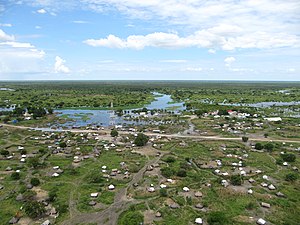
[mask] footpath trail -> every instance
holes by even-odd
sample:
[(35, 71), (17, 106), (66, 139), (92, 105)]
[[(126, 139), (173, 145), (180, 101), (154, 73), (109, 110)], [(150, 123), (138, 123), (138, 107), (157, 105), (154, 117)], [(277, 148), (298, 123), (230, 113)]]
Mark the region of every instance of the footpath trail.
[[(147, 132), (143, 133), (149, 136), (157, 136), (169, 138), (183, 138), (190, 139), (207, 140), (211, 140), (238, 141), (242, 141), (242, 137), (233, 137), (211, 136), (204, 136), (192, 134), (161, 134), (149, 132)], [(110, 130), (88, 130), (70, 129), (54, 130), (54, 129), (50, 131), (53, 132), (62, 132), (83, 133), (99, 133), (103, 136), (110, 136)], [(300, 143), (300, 139), (287, 139), (289, 138), (281, 139), (276, 138), (274, 139), (270, 138), (266, 138), (257, 136), (258, 137), (250, 137), (248, 141), (270, 141), (277, 142), (296, 143)], [(4, 127), (6, 127), (18, 129), (29, 129), (38, 130), (43, 128), (35, 128), (31, 127), (21, 126), (6, 124), (0, 124)], [(121, 131), (120, 130), (119, 134), (129, 134), (133, 132)]]

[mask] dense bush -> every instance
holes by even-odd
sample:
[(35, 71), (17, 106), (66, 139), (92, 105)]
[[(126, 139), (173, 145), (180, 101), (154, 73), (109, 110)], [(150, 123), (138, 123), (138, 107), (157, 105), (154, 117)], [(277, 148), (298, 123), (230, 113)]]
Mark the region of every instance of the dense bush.
[(182, 169), (181, 169), (177, 172), (177, 176), (182, 177), (186, 177), (187, 175), (187, 174), (186, 170)]
[(242, 185), (243, 181), (243, 177), (240, 175), (233, 175), (230, 177), (230, 181), (232, 185), (237, 186)]
[(112, 137), (117, 137), (118, 135), (118, 131), (114, 129), (113, 129), (110, 134)]
[(163, 167), (165, 168), (161, 168), (161, 174), (165, 177), (170, 178), (171, 177), (176, 173), (175, 170), (171, 169), (173, 168), (167, 167)]
[(40, 180), (37, 178), (32, 178), (30, 182), (33, 186), (37, 186), (40, 185)]
[(264, 149), (266, 149), (268, 151), (273, 151), (274, 147), (274, 144), (269, 142), (268, 143), (264, 145)]
[(146, 145), (147, 141), (148, 143), (149, 137), (142, 133), (139, 133), (135, 139), (134, 144), (138, 146), (142, 146)]
[(264, 147), (262, 143), (259, 142), (255, 144), (255, 149), (260, 150), (262, 150)]
[(298, 178), (298, 174), (294, 173), (289, 173), (285, 176), (285, 180), (288, 181), (292, 182), (297, 180)]
[(34, 218), (41, 217), (46, 211), (44, 205), (42, 203), (35, 201), (29, 201), (25, 203), (23, 208), (25, 212), (30, 218)]
[(143, 224), (144, 218), (144, 217), (140, 212), (132, 211), (128, 211), (122, 214), (121, 214), (120, 218), (118, 222), (119, 225), (138, 225)]
[(20, 174), (16, 172), (14, 172), (11, 174), (11, 178), (14, 180), (19, 180), (20, 178)]
[(5, 150), (1, 150), (0, 153), (0, 154), (4, 156), (8, 156), (9, 155), (9, 151)]
[(295, 162), (296, 158), (296, 155), (292, 154), (281, 154), (281, 158), (286, 162)]
[(249, 138), (245, 136), (243, 136), (242, 139), (243, 142), (247, 142)]
[(224, 212), (223, 212), (215, 211), (217, 212), (213, 212), (209, 213), (207, 221), (209, 225), (221, 225), (228, 224), (229, 221)]
[(172, 163), (176, 161), (176, 159), (174, 157), (170, 156), (168, 157), (164, 160), (164, 161), (168, 163)]
[(167, 190), (165, 188), (161, 188), (159, 194), (160, 192), (160, 196), (163, 197), (167, 197), (168, 195)]

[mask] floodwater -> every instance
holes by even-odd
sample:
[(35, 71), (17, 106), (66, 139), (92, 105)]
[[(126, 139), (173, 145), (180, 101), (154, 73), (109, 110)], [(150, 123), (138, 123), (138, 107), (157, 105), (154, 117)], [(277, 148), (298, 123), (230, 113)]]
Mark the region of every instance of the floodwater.
[[(122, 116), (117, 116), (113, 110), (86, 110), (78, 109), (80, 110), (72, 109), (63, 109), (59, 110), (54, 110), (55, 114), (57, 112), (59, 117), (66, 117), (72, 120), (62, 124), (55, 124), (54, 127), (68, 127), (66, 128), (75, 127), (81, 127), (90, 125), (95, 126), (102, 126), (106, 127), (112, 125), (122, 124), (131, 125), (136, 125), (147, 124), (149, 121), (140, 120), (136, 119), (126, 119), (126, 115), (127, 116), (135, 117), (134, 113), (131, 111), (139, 109), (125, 110), (130, 112)], [(184, 102), (177, 103), (173, 103), (170, 95), (161, 94), (156, 92), (152, 94), (156, 96), (154, 101), (149, 104), (144, 106), (146, 108), (150, 110), (156, 109), (172, 111), (172, 112), (176, 113), (185, 109)]]
[(293, 101), (291, 102), (267, 102), (249, 103), (219, 103), (220, 105), (235, 106), (246, 106), (250, 107), (265, 108), (274, 107), (287, 106), (300, 105), (300, 101)]

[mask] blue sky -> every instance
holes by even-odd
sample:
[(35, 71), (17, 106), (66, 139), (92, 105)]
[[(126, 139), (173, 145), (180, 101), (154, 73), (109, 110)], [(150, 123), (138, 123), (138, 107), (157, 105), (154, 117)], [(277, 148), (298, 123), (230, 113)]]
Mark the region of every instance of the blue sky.
[(0, 0), (0, 80), (58, 80), (62, 79), (77, 80), (124, 80), (128, 79), (151, 80), (295, 80), (300, 80), (300, 4), (299, 0), (199, 0), (75, 0)]

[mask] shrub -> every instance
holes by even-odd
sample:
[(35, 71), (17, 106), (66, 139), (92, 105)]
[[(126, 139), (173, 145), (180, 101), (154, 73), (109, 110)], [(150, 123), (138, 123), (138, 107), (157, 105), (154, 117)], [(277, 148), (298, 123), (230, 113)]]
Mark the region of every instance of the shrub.
[(163, 197), (167, 197), (168, 195), (167, 190), (165, 188), (161, 188), (160, 191), (160, 196)]
[(138, 225), (143, 224), (144, 219), (143, 215), (139, 212), (133, 211), (128, 211), (122, 214), (118, 222), (119, 225)]
[(34, 158), (29, 158), (27, 161), (27, 163), (29, 167), (36, 168), (40, 166), (39, 159), (36, 157), (32, 157)]
[(14, 172), (11, 174), (11, 178), (14, 180), (19, 180), (20, 178), (20, 174), (16, 172)]
[(67, 147), (67, 144), (64, 142), (60, 142), (59, 145), (59, 147), (63, 148)]
[(175, 173), (175, 171), (169, 167), (163, 167), (165, 168), (161, 168), (161, 173), (163, 176), (168, 178), (174, 175)]
[(166, 158), (165, 161), (165, 162), (170, 163), (172, 163), (176, 161), (176, 159), (174, 157), (170, 156)]
[(110, 134), (112, 137), (117, 137), (118, 135), (118, 131), (114, 129), (113, 129)]
[(35, 201), (29, 201), (24, 204), (24, 208), (23, 208), (26, 214), (31, 218), (36, 218), (42, 216), (46, 211), (44, 205), (42, 203)]
[(30, 182), (33, 186), (37, 186), (40, 185), (40, 180), (37, 178), (32, 178)]
[(292, 154), (281, 154), (282, 159), (287, 162), (295, 162), (296, 158), (296, 155)]
[(268, 143), (264, 145), (264, 148), (268, 151), (272, 151), (274, 148), (274, 144), (273, 144), (269, 142)]
[(246, 142), (250, 139), (248, 137), (244, 136), (243, 135), (242, 140), (244, 142)]
[(177, 176), (182, 177), (186, 177), (187, 175), (187, 174), (186, 170), (181, 169), (177, 172)]
[(285, 176), (285, 180), (288, 181), (292, 182), (297, 180), (298, 178), (298, 174), (294, 173), (290, 173)]
[(208, 219), (207, 220), (209, 225), (221, 225), (228, 224), (229, 221), (224, 212), (215, 211), (217, 212), (212, 212), (208, 215)]
[(142, 133), (139, 133), (134, 141), (134, 144), (138, 146), (142, 146), (146, 145), (147, 141), (148, 143), (149, 137)]
[(5, 150), (1, 150), (0, 153), (0, 154), (4, 156), (8, 156), (9, 155), (9, 151)]
[(36, 195), (37, 195), (35, 191), (29, 190), (28, 190), (24, 192), (23, 195), (23, 200), (26, 201), (33, 201), (35, 199)]
[(54, 202), (57, 197), (57, 189), (51, 189), (53, 190), (49, 191), (48, 195), (48, 199), (50, 202)]
[(241, 185), (243, 182), (243, 177), (240, 175), (233, 175), (230, 177), (230, 181), (232, 185), (237, 186)]
[(58, 204), (56, 208), (58, 212), (62, 214), (63, 213), (69, 212), (68, 211), (68, 205), (66, 204), (59, 204), (59, 206)]
[(87, 179), (89, 183), (99, 183), (103, 182), (103, 177), (100, 175), (102, 174), (100, 174), (95, 171), (93, 172), (91, 172)]
[(262, 150), (264, 148), (263, 144), (258, 142), (258, 143), (255, 144), (255, 149), (260, 150)]

